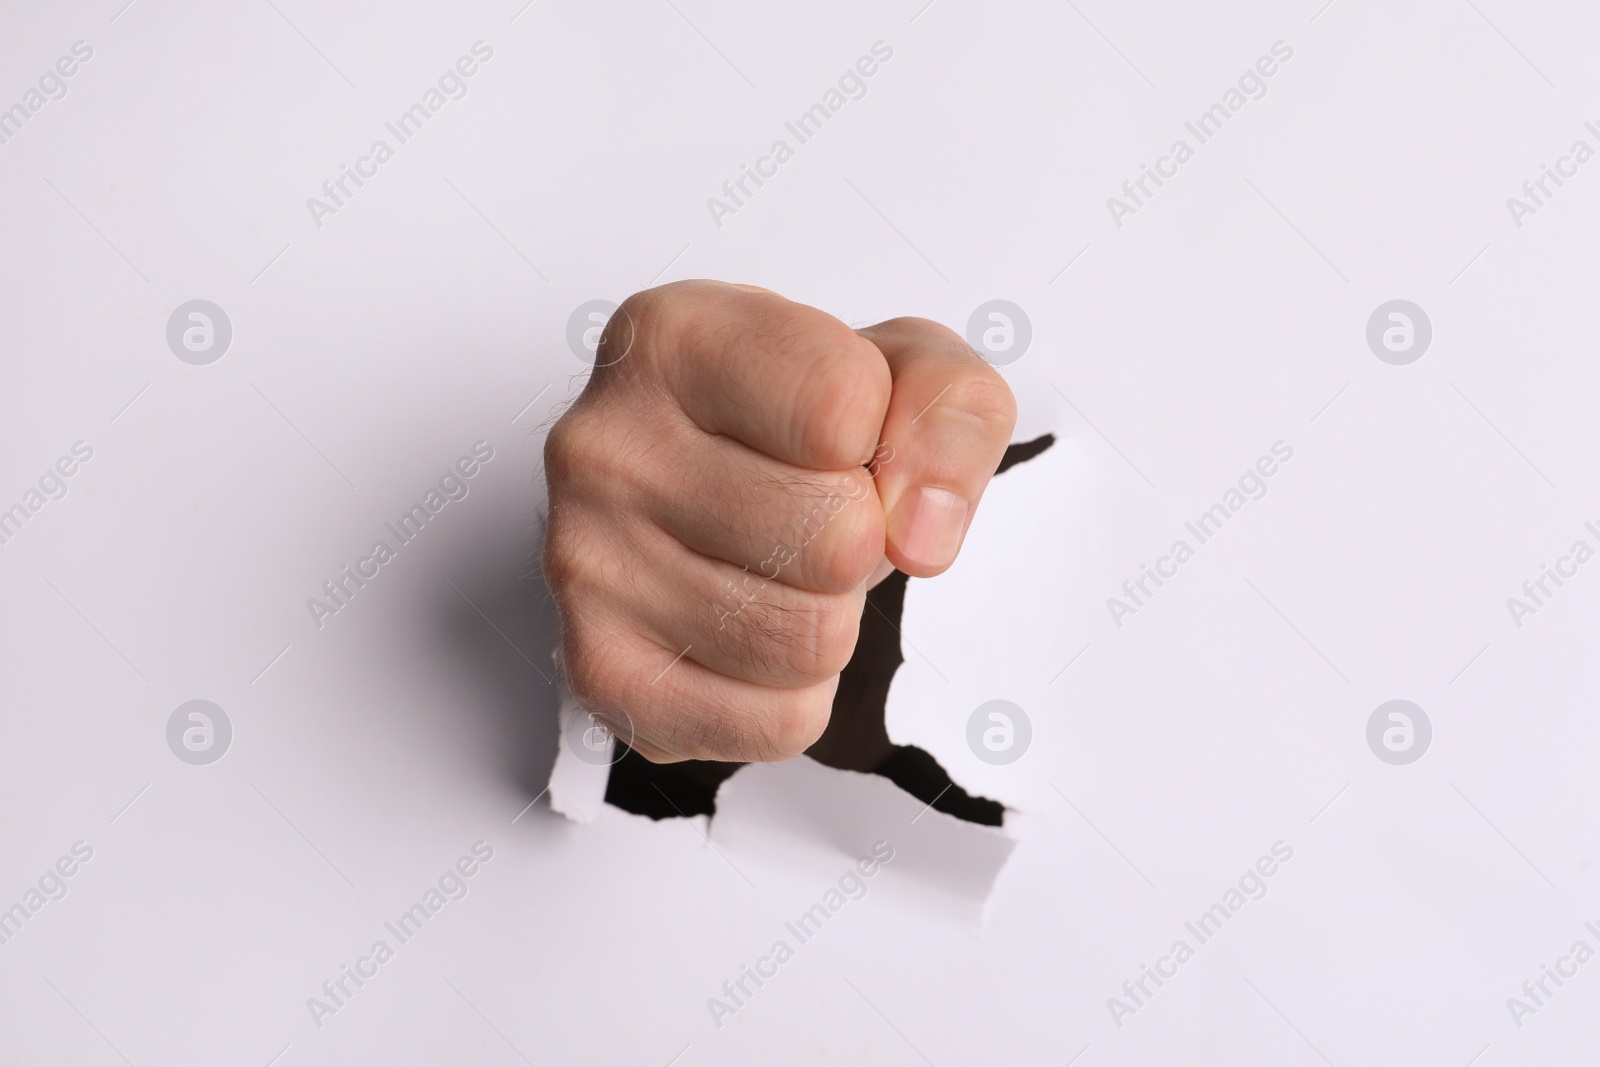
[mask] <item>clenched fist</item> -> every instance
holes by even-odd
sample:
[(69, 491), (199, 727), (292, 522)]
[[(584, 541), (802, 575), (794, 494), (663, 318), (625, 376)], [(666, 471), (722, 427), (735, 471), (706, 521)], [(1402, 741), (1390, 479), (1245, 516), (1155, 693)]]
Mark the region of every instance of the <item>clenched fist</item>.
[(601, 338), (594, 372), (578, 400), (553, 427), (544, 449), (550, 514), (542, 570), (562, 617), (562, 659), (569, 687), (581, 704), (648, 759), (775, 760), (800, 754), (823, 733), (840, 673), (854, 650), (866, 590), (895, 568), (917, 577), (934, 577), (950, 566), (1014, 427), (1015, 402), (1005, 381), (954, 332), (928, 320), (901, 318), (856, 331), (821, 311), (751, 286), (693, 280), (634, 294), (614, 313)]

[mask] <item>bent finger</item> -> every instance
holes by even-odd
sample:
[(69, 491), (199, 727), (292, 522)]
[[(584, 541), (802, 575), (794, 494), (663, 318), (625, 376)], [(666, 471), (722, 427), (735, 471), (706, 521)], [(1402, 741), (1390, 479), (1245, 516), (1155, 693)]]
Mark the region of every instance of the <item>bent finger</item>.
[(889, 321), (858, 331), (881, 350), (893, 375), (893, 387), (881, 436), (882, 443), (872, 465), (887, 521), (886, 557), (899, 569), (917, 577), (932, 577), (948, 568), (957, 555), (983, 493), (1000, 462), (1016, 421), (1016, 403), (1006, 381), (954, 332), (929, 320), (908, 318)]

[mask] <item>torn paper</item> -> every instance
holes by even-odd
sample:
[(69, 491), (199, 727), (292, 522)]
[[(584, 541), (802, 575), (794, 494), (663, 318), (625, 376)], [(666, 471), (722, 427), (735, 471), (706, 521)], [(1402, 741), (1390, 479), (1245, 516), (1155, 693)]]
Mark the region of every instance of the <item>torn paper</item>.
[(744, 854), (780, 866), (802, 853), (827, 852), (850, 859), (871, 852), (875, 842), (886, 841), (896, 850), (892, 877), (898, 892), (940, 910), (978, 918), (1017, 842), (1002, 829), (966, 822), (933, 809), (881, 776), (831, 768), (803, 756), (782, 762), (747, 765), (722, 784), (710, 830), (712, 840), (736, 858)]
[(597, 818), (603, 805), (611, 766), (615, 759), (616, 743), (610, 731), (581, 706), (568, 688), (558, 662), (557, 683), (560, 695), (557, 719), (560, 735), (557, 752), (548, 787), (551, 809), (580, 823), (591, 823)]

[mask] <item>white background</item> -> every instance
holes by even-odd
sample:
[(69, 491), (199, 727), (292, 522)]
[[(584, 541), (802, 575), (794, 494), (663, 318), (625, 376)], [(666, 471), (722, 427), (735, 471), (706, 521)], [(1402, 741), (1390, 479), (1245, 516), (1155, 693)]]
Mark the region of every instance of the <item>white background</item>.
[[(1589, 964), (1518, 1028), (1506, 1003), (1600, 919), (1595, 867), (1596, 565), (1516, 626), (1505, 602), (1600, 518), (1593, 346), (1597, 162), (1517, 227), (1505, 202), (1600, 119), (1594, 14), (1580, 5), (1479, 0), (1131, 5), (994, 3), (737, 5), (708, 0), (314, 4), (303, 0), (113, 0), (7, 8), (0, 16), (0, 108), (12, 105), (78, 40), (95, 54), (0, 153), (0, 509), (16, 503), (80, 439), (95, 454), (0, 552), (0, 908), (14, 903), (79, 839), (95, 854), (0, 952), (0, 1062), (102, 1064), (566, 1063), (1545, 1064), (1575, 1062), (1594, 1048), (1600, 964)], [(552, 616), (537, 582), (541, 430), (584, 371), (564, 339), (575, 306), (684, 276), (763, 284), (857, 324), (912, 313), (957, 326), (992, 297), (1026, 308), (1034, 342), (1005, 372), (1021, 402), (1020, 440), (1053, 430), (1057, 448), (996, 482), (952, 573), (911, 587), (890, 722), (971, 788), (1011, 803), (1018, 846), (980, 922), (910, 904), (875, 883), (720, 1029), (705, 1006), (855, 859), (845, 851), (754, 855), (707, 845), (703, 820), (653, 823), (612, 809), (581, 827), (537, 804), (556, 750)], [(319, 630), (305, 602), (481, 439), (496, 457), (395, 562)], [(479, 839), (495, 858), (335, 1015), (315, 1026), (306, 1002)], [(740, 212), (715, 224), (705, 202), (881, 39), (894, 57)], [(1280, 439), (1295, 456), (1137, 615), (1116, 626), (1105, 604)], [(335, 215), (315, 224), (305, 204), (480, 39), (494, 58)], [(1106, 203), (1279, 40), (1294, 56), (1138, 213), (1115, 225)], [(1294, 858), (1136, 1014), (1116, 1024), (1107, 1004), (1279, 839)], [(1028, 710), (1034, 745), (1017, 764), (991, 769), (964, 750), (966, 716), (997, 696)], [(1395, 697), (1425, 708), (1435, 736), (1420, 762), (1390, 767), (1366, 746), (1368, 715)], [(219, 763), (190, 767), (166, 746), (167, 717), (196, 697), (224, 707), (235, 735)], [(1366, 347), (1367, 316), (1395, 297), (1424, 307), (1435, 335), (1422, 360), (1392, 367)], [(195, 297), (225, 308), (234, 338), (220, 362), (191, 367), (166, 347), (168, 315)]]

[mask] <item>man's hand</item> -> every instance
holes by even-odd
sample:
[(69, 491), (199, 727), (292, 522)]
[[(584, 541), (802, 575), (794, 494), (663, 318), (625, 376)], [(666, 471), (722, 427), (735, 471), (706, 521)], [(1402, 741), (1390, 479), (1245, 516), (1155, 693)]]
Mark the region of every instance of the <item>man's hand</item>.
[(894, 567), (919, 578), (937, 575), (950, 566), (1015, 425), (1015, 402), (1005, 381), (955, 333), (926, 319), (900, 318), (858, 331), (818, 310), (748, 286), (694, 280), (632, 295), (612, 318), (601, 340), (594, 373), (576, 404), (554, 425), (544, 449), (551, 515), (543, 553), (544, 576), (561, 612), (563, 665), (577, 700), (649, 759), (776, 760), (804, 752), (824, 731), (840, 673), (854, 650), (866, 590)]

